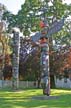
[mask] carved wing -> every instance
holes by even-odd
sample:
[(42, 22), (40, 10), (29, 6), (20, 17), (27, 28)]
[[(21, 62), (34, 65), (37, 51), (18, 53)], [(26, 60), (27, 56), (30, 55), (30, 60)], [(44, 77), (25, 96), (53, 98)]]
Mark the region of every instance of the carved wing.
[[(48, 31), (48, 34), (46, 36), (47, 38), (51, 36), (53, 34), (61, 30), (64, 24), (64, 18), (59, 21), (56, 21), (53, 23)], [(31, 37), (31, 40), (34, 42), (40, 41), (38, 40), (42, 37), (42, 33), (41, 32), (37, 32), (36, 34)]]
[(60, 22), (55, 21), (50, 28), (47, 35), (48, 37), (57, 32), (61, 30), (64, 24), (64, 18), (59, 21)]

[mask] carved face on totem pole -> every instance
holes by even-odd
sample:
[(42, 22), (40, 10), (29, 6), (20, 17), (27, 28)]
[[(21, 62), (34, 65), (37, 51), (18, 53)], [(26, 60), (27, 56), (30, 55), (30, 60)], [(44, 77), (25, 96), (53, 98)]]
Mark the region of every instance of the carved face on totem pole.
[(41, 43), (39, 44), (47, 43), (48, 42), (48, 38), (46, 37), (47, 35), (48, 30), (47, 27), (48, 29), (48, 24), (46, 22), (42, 21), (41, 20), (39, 25), (41, 29), (41, 33), (42, 35), (39, 41)]

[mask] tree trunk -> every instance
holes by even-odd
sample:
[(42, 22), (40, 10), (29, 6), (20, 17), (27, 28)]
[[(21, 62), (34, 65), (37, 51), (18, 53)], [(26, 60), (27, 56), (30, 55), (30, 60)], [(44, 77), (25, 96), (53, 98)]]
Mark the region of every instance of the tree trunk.
[(53, 54), (52, 56), (53, 52), (52, 54), (53, 48), (53, 40), (51, 36), (49, 39), (49, 60), (50, 72), (50, 83), (51, 87), (50, 85), (51, 88), (55, 87), (54, 72), (53, 67)]

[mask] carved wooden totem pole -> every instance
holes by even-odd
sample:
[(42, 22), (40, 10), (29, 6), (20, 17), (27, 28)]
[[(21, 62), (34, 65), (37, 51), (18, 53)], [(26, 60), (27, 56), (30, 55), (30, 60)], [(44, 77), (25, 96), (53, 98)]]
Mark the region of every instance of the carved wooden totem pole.
[(13, 86), (13, 89), (16, 89), (14, 90), (18, 89), (19, 85), (19, 57), (20, 45), (20, 41), (19, 30), (15, 29), (13, 31), (13, 62), (12, 63), (13, 67), (12, 71), (13, 77), (12, 75), (13, 79), (13, 84), (12, 82)]
[(41, 53), (41, 58), (40, 56), (41, 60), (40, 58), (41, 73), (41, 83), (43, 90), (43, 94), (46, 95), (50, 95), (50, 82), (49, 69), (49, 49), (48, 40), (49, 40), (47, 36), (48, 28), (48, 24), (44, 22), (46, 20), (40, 22), (41, 32), (41, 37), (39, 43), (40, 41)]
[(56, 22), (55, 20), (49, 29), (46, 19), (44, 17), (44, 20), (40, 22), (41, 32), (37, 32), (34, 36), (31, 37), (31, 40), (35, 43), (39, 41), (41, 49), (41, 58), (40, 56), (41, 59), (40, 60), (41, 64), (40, 62), (41, 66), (41, 82), (43, 90), (43, 94), (46, 95), (48, 95), (49, 97), (50, 93), (50, 82), (49, 67), (49, 39), (52, 35), (53, 34), (61, 30), (64, 24), (64, 22), (65, 18), (63, 18), (59, 21), (56, 20)]

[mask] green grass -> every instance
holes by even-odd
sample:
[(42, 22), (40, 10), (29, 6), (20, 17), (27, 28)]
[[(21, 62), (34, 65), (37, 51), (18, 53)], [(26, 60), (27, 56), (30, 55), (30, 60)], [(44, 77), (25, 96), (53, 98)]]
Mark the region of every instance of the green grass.
[(13, 89), (0, 89), (0, 108), (71, 108), (71, 90), (61, 89), (51, 89), (51, 96), (58, 96), (58, 98), (56, 99), (42, 100), (37, 100), (30, 98), (33, 96), (38, 96), (43, 95), (42, 92), (42, 90), (40, 89), (27, 89), (16, 91), (11, 90)]

